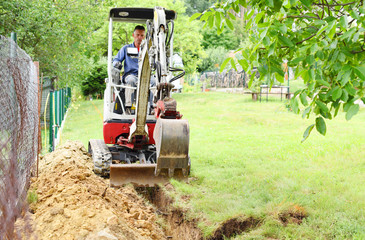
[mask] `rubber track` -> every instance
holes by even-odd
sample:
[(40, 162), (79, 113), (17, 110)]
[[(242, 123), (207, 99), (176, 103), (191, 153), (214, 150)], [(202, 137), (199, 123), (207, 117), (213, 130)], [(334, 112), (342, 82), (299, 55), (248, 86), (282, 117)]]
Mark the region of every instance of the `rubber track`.
[(108, 177), (110, 173), (110, 166), (112, 162), (112, 155), (108, 147), (103, 140), (97, 139), (91, 139), (89, 142), (89, 152), (90, 154), (91, 152), (94, 165), (94, 172), (99, 175)]

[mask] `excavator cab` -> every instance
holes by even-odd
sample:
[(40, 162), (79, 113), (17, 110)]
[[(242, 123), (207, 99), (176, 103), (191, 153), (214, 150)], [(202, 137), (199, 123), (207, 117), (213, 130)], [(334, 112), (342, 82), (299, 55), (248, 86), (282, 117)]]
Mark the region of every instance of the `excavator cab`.
[[(187, 120), (181, 119), (182, 115), (178, 112), (176, 102), (171, 96), (172, 82), (186, 74), (182, 69), (173, 68), (172, 62), (174, 23), (176, 12), (159, 7), (154, 8), (111, 8), (109, 15), (108, 61), (108, 75), (104, 97), (104, 111), (103, 140), (93, 139), (89, 141), (89, 151), (92, 156), (94, 164), (94, 172), (105, 177), (110, 177), (110, 186), (120, 186), (128, 183), (132, 183), (138, 186), (153, 186), (159, 183), (167, 182), (171, 178), (186, 180), (190, 172), (189, 143), (189, 125)], [(132, 113), (126, 112), (124, 90), (130, 88), (120, 81), (120, 72), (112, 66), (113, 22), (128, 22), (146, 25), (146, 37), (143, 41), (139, 53), (131, 49), (128, 53), (138, 58), (138, 83), (135, 92), (136, 107)], [(151, 78), (154, 78), (155, 86), (150, 85)], [(181, 72), (176, 75), (172, 72)]]

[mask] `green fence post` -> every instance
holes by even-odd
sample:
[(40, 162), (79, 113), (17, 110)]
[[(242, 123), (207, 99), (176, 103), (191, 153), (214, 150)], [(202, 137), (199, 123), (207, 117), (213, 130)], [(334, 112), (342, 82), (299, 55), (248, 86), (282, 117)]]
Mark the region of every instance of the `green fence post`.
[(52, 152), (54, 150), (53, 141), (53, 135), (54, 137), (53, 130), (53, 120), (54, 122), (53, 115), (53, 110), (54, 112), (53, 105), (53, 98), (54, 94), (52, 90), (51, 89), (50, 94), (49, 107), (50, 105), (49, 112), (49, 152)]
[(66, 113), (67, 107), (67, 97), (66, 88), (64, 88), (63, 91), (63, 120), (64, 118)]
[(69, 87), (67, 88), (68, 96), (68, 104), (67, 108), (70, 106), (71, 102), (71, 88)]
[(61, 112), (60, 124), (61, 124), (64, 118), (64, 110), (65, 106), (64, 101), (64, 89), (61, 89), (61, 93), (60, 91), (61, 95), (60, 97), (61, 99), (61, 103), (60, 107), (61, 105), (60, 111), (61, 109), (60, 114)]
[(55, 114), (55, 128), (54, 126), (55, 132), (55, 138), (59, 137), (58, 136), (58, 132), (59, 118), (59, 100), (58, 98), (59, 92), (58, 90), (54, 92), (55, 98), (55, 110), (54, 108)]

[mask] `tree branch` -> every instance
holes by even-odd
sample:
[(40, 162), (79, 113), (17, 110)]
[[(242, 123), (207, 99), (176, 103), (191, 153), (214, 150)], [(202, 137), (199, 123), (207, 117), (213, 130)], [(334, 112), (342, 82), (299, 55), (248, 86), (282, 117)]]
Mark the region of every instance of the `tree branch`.
[(297, 15), (299, 16), (287, 16), (287, 18), (307, 18), (320, 19), (319, 17), (310, 16), (306, 15), (301, 16)]
[(325, 0), (327, 4), (328, 11), (328, 15), (331, 16), (330, 6), (329, 5), (327, 0)]
[(321, 6), (334, 7), (341, 6), (345, 6), (354, 4), (357, 2), (352, 2), (341, 4), (340, 3), (334, 4), (328, 4), (328, 3), (326, 0), (327, 4), (321, 3), (314, 3), (314, 5)]
[(314, 33), (314, 34), (308, 37), (301, 41), (296, 43), (296, 45), (298, 45), (314, 37), (317, 33)]
[(365, 52), (365, 49), (358, 51), (352, 50), (351, 52), (352, 54), (356, 54), (360, 53)]

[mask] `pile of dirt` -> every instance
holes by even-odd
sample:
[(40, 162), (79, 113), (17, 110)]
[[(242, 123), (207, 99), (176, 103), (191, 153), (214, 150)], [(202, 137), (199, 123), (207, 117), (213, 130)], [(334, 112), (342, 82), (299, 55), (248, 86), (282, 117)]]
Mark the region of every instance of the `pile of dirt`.
[(138, 195), (133, 187), (129, 186), (119, 189), (109, 188), (108, 180), (96, 176), (92, 171), (92, 161), (81, 142), (68, 142), (55, 151), (46, 155), (40, 160), (39, 177), (32, 179), (30, 191), (37, 193), (38, 201), (30, 205), (30, 209), (34, 223), (34, 230), (39, 239), (111, 239), (137, 239), (167, 239), (158, 221), (152, 206), (147, 205), (143, 198)]

